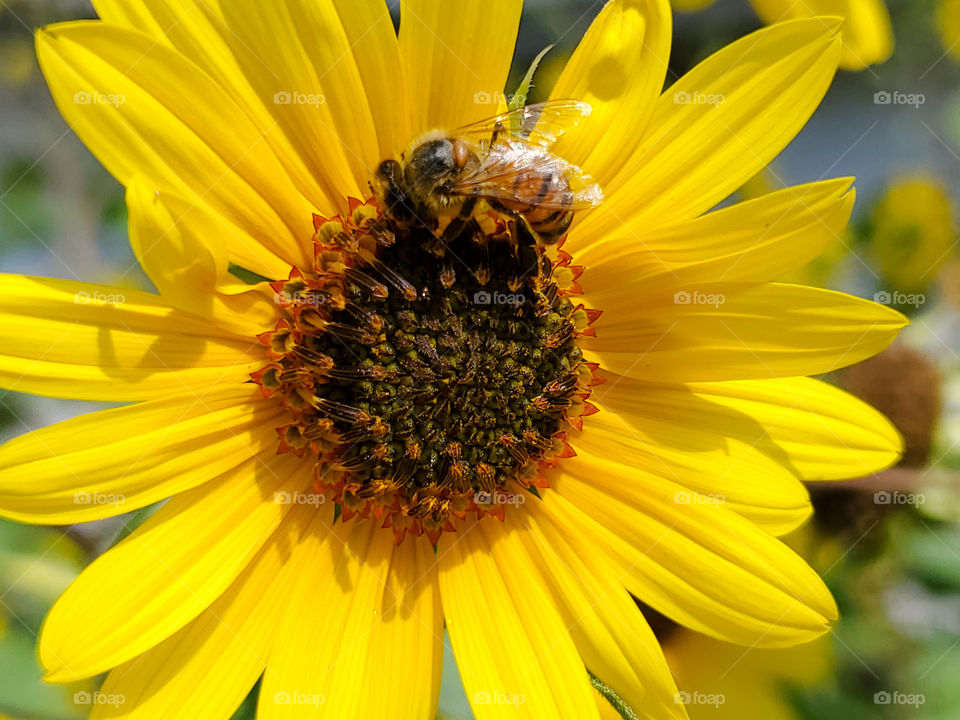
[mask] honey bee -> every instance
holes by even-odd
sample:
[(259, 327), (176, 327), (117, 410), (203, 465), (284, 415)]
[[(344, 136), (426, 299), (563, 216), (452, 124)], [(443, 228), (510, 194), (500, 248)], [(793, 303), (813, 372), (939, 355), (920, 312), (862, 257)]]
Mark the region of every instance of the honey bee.
[(381, 206), (389, 217), (403, 225), (418, 222), (433, 230), (442, 218), (450, 220), (442, 234), (445, 241), (451, 241), (462, 234), (483, 204), (507, 218), (514, 242), (553, 244), (565, 235), (571, 224), (574, 212), (595, 206), (603, 199), (602, 190), (581, 169), (551, 152), (551, 148), (562, 133), (590, 114), (591, 106), (583, 101), (555, 100), (528, 106), (465, 126), (450, 132), (435, 130), (415, 140), (399, 161), (390, 159), (382, 161), (376, 170), (373, 187)]

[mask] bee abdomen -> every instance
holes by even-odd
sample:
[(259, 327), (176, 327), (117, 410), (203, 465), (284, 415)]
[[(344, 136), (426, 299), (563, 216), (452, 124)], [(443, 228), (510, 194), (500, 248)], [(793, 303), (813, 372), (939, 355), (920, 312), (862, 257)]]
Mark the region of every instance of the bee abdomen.
[(559, 240), (569, 230), (574, 214), (572, 210), (554, 210), (549, 212), (541, 220), (530, 216), (534, 213), (526, 215), (527, 220), (531, 228), (544, 244), (551, 244)]
[(573, 211), (569, 209), (573, 204), (574, 198), (566, 178), (561, 174), (548, 172), (544, 173), (528, 173), (517, 175), (513, 187), (514, 201), (505, 204), (523, 215), (533, 232), (546, 244), (554, 243), (567, 232), (572, 221)]

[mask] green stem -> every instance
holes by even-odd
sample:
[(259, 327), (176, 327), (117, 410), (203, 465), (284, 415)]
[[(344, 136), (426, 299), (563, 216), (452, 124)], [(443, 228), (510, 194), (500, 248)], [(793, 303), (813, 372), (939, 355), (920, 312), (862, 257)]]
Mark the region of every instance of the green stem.
[(639, 716), (616, 692), (588, 670), (590, 681), (593, 686), (611, 705), (621, 716), (625, 720), (639, 720)]
[(553, 48), (552, 43), (539, 53), (533, 61), (516, 91), (511, 97), (508, 104), (508, 111), (516, 110), (525, 106), (527, 98), (534, 74), (540, 62), (547, 52)]

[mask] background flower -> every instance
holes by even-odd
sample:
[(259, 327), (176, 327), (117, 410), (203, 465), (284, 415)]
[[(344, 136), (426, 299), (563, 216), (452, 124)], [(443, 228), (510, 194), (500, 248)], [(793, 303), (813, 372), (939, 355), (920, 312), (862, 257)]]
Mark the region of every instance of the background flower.
[[(766, 23), (773, 23), (795, 18), (821, 16), (836, 16), (845, 18), (843, 33), (843, 52), (840, 66), (848, 70), (862, 70), (872, 64), (886, 62), (893, 50), (894, 41), (890, 19), (884, 0), (749, 0), (759, 17)], [(710, 6), (716, 0), (672, 0), (674, 7), (684, 11), (696, 11)]]

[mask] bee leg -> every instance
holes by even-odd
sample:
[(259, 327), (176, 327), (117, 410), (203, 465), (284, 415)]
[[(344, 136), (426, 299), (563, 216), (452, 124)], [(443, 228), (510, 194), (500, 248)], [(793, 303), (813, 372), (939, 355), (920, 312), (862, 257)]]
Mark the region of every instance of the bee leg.
[(499, 121), (495, 124), (491, 138), (491, 145), (495, 144), (499, 136), (504, 130), (503, 122)]
[(474, 276), (481, 285), (485, 285), (491, 277), (489, 243), (487, 236), (476, 218), (471, 218), (466, 224), (464, 230), (460, 236), (461, 245), (457, 250), (462, 253), (461, 257), (467, 265), (475, 267)]
[(477, 197), (469, 197), (463, 204), (457, 216), (449, 222), (442, 235), (442, 240), (445, 244), (449, 244), (457, 240), (464, 231), (469, 221), (473, 218), (473, 214), (478, 201)]

